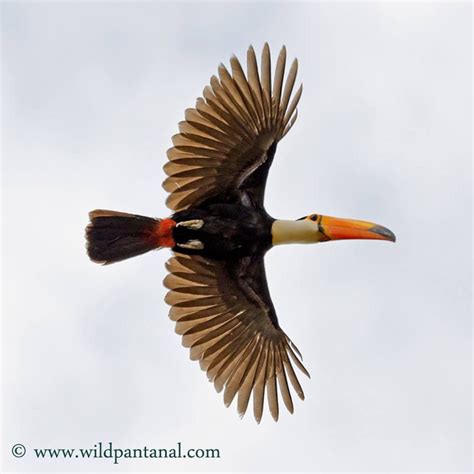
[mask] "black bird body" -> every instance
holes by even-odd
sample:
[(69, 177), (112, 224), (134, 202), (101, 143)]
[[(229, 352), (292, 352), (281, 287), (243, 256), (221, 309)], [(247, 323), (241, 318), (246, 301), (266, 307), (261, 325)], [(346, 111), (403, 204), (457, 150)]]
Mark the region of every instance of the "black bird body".
[(224, 390), (224, 401), (227, 406), (236, 398), (239, 414), (244, 415), (252, 396), (254, 417), (260, 422), (266, 397), (271, 416), (277, 421), (279, 414), (279, 399), (292, 414), (293, 404), (290, 388), (303, 400), (304, 394), (294, 368), (309, 376), (298, 350), (280, 327), (270, 295), (265, 274), (264, 255), (274, 245), (293, 243), (313, 243), (346, 238), (395, 240), (395, 236), (387, 229), (368, 222), (334, 218), (314, 214), (295, 221), (273, 219), (264, 209), (264, 197), (267, 178), (279, 142), (295, 124), (302, 85), (292, 94), (299, 65), (295, 59), (285, 76), (286, 48), (282, 48), (272, 74), (270, 49), (266, 43), (262, 52), (260, 70), (252, 46), (247, 52), (247, 74), (235, 56), (231, 58), (231, 72), (222, 64), (194, 108), (186, 109), (185, 120), (179, 123), (179, 133), (172, 137), (173, 147), (168, 150), (163, 187), (169, 194), (166, 203), (173, 213), (169, 218), (156, 219), (134, 214), (103, 210), (92, 211), (86, 233), (88, 255), (94, 262), (105, 264), (114, 263), (155, 249), (169, 247), (174, 253), (167, 263), (168, 274), (163, 282), (168, 291), (165, 300), (171, 307), (169, 316), (176, 324), (176, 332), (181, 335), (183, 345), (190, 348), (190, 358), (198, 361), (217, 391)]
[[(172, 250), (191, 255), (201, 255), (207, 258), (233, 260), (252, 255), (263, 255), (272, 245), (271, 227), (274, 220), (263, 210), (259, 210), (238, 204), (211, 204), (207, 206), (203, 206), (197, 209), (193, 208), (175, 213), (170, 217), (177, 223), (193, 220), (203, 220), (203, 226), (196, 231), (183, 226), (178, 226), (173, 229), (173, 237), (176, 243)], [(203, 245), (203, 249), (190, 249), (178, 246), (194, 239), (199, 240)]]

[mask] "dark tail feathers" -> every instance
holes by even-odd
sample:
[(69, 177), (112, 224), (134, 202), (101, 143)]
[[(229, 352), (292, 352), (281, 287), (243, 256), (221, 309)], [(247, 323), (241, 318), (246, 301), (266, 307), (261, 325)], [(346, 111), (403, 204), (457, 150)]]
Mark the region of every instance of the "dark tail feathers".
[[(170, 219), (156, 219), (138, 215), (106, 210), (95, 210), (89, 213), (90, 222), (86, 229), (87, 253), (92, 261), (102, 264), (110, 264), (134, 257), (163, 246), (172, 246), (172, 228), (170, 224), (175, 222)], [(166, 225), (163, 224), (167, 221), (172, 221)]]

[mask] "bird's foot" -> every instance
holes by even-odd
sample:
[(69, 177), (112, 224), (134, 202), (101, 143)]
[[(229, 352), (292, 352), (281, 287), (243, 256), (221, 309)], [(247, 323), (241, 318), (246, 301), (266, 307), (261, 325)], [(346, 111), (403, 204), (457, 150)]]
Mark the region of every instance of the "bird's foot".
[(175, 225), (178, 227), (180, 226), (188, 228), (192, 230), (198, 230), (202, 228), (205, 222), (201, 219), (192, 219), (194, 220), (190, 220), (179, 222)]
[(201, 250), (204, 248), (204, 244), (199, 240), (195, 239), (197, 240), (189, 240), (185, 243), (177, 243), (177, 246), (182, 248), (196, 250)]

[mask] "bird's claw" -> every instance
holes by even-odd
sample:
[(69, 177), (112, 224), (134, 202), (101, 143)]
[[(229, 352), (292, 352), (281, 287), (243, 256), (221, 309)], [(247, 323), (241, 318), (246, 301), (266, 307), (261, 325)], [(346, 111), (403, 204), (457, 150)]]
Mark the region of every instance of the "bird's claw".
[(201, 219), (192, 219), (194, 220), (189, 220), (176, 223), (176, 227), (182, 226), (192, 230), (198, 230), (202, 228), (205, 222)]
[(177, 243), (177, 246), (182, 248), (196, 250), (201, 250), (204, 248), (204, 244), (199, 240), (195, 239), (197, 240), (189, 240), (185, 243)]

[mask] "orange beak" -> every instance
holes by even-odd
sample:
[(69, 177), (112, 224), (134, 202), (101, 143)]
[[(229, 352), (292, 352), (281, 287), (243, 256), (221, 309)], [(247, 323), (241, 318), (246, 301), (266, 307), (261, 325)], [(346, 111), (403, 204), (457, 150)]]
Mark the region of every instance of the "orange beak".
[(394, 234), (389, 229), (373, 223), (364, 221), (338, 218), (326, 216), (321, 216), (319, 224), (321, 232), (330, 240), (353, 239), (362, 239), (385, 240), (395, 242), (396, 238)]

